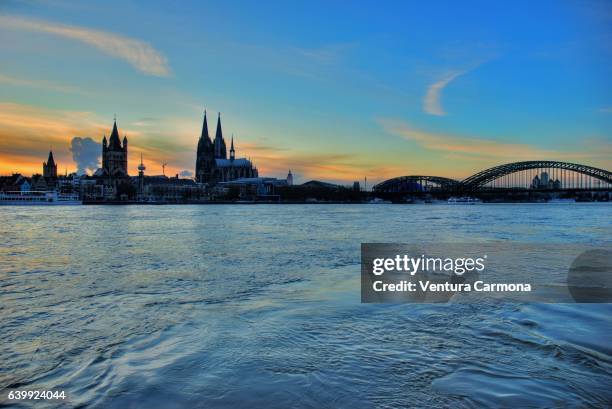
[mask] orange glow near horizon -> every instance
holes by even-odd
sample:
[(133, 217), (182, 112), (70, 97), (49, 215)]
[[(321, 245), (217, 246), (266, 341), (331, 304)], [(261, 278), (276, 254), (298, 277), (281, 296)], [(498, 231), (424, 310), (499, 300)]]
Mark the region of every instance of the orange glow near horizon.
[[(77, 170), (77, 165), (73, 159), (70, 149), (71, 140), (76, 136), (89, 137), (97, 143), (101, 142), (102, 135), (110, 133), (111, 124), (106, 124), (91, 112), (68, 112), (10, 103), (0, 103), (0, 174), (7, 175), (18, 173), (28, 176), (42, 172), (42, 163), (47, 160), (49, 149), (53, 151), (59, 174), (71, 173)], [(401, 167), (395, 166), (381, 167), (371, 163), (367, 164), (366, 158), (335, 154), (323, 154), (281, 151), (244, 141), (239, 147), (239, 155), (249, 156), (258, 168), (260, 175), (281, 177), (285, 177), (290, 168), (300, 180), (320, 179), (349, 183), (367, 176), (382, 178), (391, 177), (402, 171)], [(154, 146), (156, 141), (146, 137), (146, 132), (135, 129), (125, 129), (118, 123), (121, 135), (128, 134), (129, 147), (128, 170), (131, 175), (137, 175), (142, 152), (147, 175), (162, 175), (162, 164), (166, 162), (165, 175), (171, 177), (186, 171), (194, 173), (197, 136), (189, 136), (190, 130), (182, 130), (182, 135), (177, 143), (169, 148), (165, 146)]]
[[(483, 169), (503, 163), (545, 157), (588, 164), (605, 169), (610, 163), (607, 144), (599, 148), (586, 146), (585, 150), (566, 153), (550, 150), (540, 150), (526, 144), (513, 144), (427, 132), (412, 128), (404, 122), (384, 119), (379, 121), (388, 134), (418, 150), (407, 159), (397, 152), (391, 151), (383, 156), (361, 151), (356, 146), (354, 152), (329, 153), (281, 148), (244, 140), (237, 147), (239, 157), (250, 157), (262, 176), (285, 177), (290, 168), (299, 183), (313, 179), (348, 184), (368, 178), (369, 184), (402, 175), (433, 175), (461, 179)], [(78, 170), (71, 151), (71, 142), (75, 137), (90, 138), (99, 145), (104, 134), (110, 134), (112, 122), (103, 120), (91, 112), (65, 111), (11, 103), (0, 103), (0, 175), (20, 173), (26, 176), (42, 172), (42, 163), (47, 160), (49, 149), (53, 151), (59, 174), (71, 173)], [(127, 123), (125, 128), (118, 123), (121, 136), (128, 134), (129, 147), (128, 170), (131, 175), (137, 175), (142, 152), (147, 175), (162, 175), (162, 163), (166, 163), (165, 176), (193, 177), (197, 143), (199, 135), (197, 121), (183, 118), (169, 118), (165, 121), (157, 123), (155, 129), (143, 127), (137, 122)]]

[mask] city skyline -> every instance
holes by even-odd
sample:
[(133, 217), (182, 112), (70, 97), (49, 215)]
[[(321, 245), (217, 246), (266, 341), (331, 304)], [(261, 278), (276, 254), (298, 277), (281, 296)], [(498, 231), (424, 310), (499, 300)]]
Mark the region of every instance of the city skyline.
[[(301, 182), (312, 179), (346, 182), (367, 178), (373, 182), (400, 175), (432, 174), (460, 179), (486, 167), (519, 160), (548, 159), (583, 163), (606, 169), (612, 168), (612, 114), (610, 58), (612, 7), (602, 1), (499, 5), (476, 2), (467, 7), (447, 2), (441, 7), (387, 3), (376, 10), (355, 10), (335, 4), (195, 4), (182, 4), (180, 9), (161, 3), (145, 8), (138, 4), (119, 4), (42, 2), (6, 2), (0, 9), (0, 49), (6, 57), (0, 64), (0, 173), (38, 173), (52, 146), (59, 173), (76, 170), (70, 147), (89, 138), (97, 144), (110, 133), (114, 113), (122, 134), (130, 138), (129, 174), (136, 174), (141, 152), (151, 174), (162, 174), (162, 164), (167, 162), (166, 174), (192, 172), (204, 109), (223, 113), (226, 136), (233, 133), (242, 155), (250, 156), (263, 175), (283, 177), (290, 168)], [(316, 33), (307, 29), (316, 23)]]

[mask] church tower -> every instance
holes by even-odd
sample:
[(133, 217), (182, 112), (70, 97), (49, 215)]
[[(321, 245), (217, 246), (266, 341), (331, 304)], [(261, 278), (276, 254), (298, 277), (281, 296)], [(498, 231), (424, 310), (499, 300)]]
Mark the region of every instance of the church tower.
[(203, 183), (210, 181), (213, 172), (215, 157), (215, 148), (210, 138), (208, 128), (206, 111), (204, 111), (204, 116), (202, 132), (198, 142), (197, 150), (195, 175), (198, 182)]
[(120, 177), (124, 176), (128, 176), (127, 166), (128, 144), (127, 136), (124, 136), (123, 145), (120, 142), (116, 121), (115, 119), (111, 135), (107, 143), (105, 135), (102, 142), (102, 167), (108, 176), (116, 176)]
[(54, 160), (52, 152), (50, 150), (47, 162), (43, 162), (43, 177), (46, 178), (57, 178), (57, 166)]
[(227, 155), (226, 146), (222, 133), (221, 121), (219, 112), (214, 145), (214, 151), (216, 159), (227, 159)]
[(234, 147), (233, 134), (231, 140), (230, 156), (230, 160), (233, 161), (235, 158), (235, 151)]

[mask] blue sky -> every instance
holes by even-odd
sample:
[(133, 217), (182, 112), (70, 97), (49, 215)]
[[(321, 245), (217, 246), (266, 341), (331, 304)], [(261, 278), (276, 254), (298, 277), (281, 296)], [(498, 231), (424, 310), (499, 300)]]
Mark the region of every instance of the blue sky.
[(284, 176), (290, 167), (302, 182), (313, 178), (335, 181), (378, 180), (405, 174), (431, 174), (461, 178), (488, 166), (517, 160), (556, 159), (612, 168), (612, 5), (606, 1), (470, 2), (379, 2), (372, 4), (349, 2), (118, 2), (10, 1), (0, 4), (0, 112), (0, 173), (15, 169), (29, 174), (37, 170), (51, 145), (62, 169), (75, 170), (69, 142), (75, 137), (90, 137), (97, 141), (110, 130), (115, 112), (120, 130), (130, 139), (130, 169), (135, 169), (141, 151), (151, 173), (161, 173), (161, 163), (167, 162), (169, 171), (192, 170), (204, 107), (208, 110), (213, 129), (217, 111), (221, 111), (226, 138), (235, 133), (238, 155), (251, 157), (264, 175)]

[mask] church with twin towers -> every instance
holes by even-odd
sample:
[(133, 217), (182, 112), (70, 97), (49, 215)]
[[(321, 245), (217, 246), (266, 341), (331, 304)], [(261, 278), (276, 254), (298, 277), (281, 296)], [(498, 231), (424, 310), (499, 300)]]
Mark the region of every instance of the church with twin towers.
[(214, 141), (211, 139), (209, 134), (206, 111), (204, 111), (204, 117), (201, 135), (198, 142), (195, 171), (196, 178), (197, 182), (213, 185), (220, 182), (226, 182), (237, 179), (258, 177), (258, 172), (249, 159), (243, 158), (236, 158), (233, 137), (231, 139), (228, 158), (226, 143), (223, 135), (220, 114), (218, 116)]

